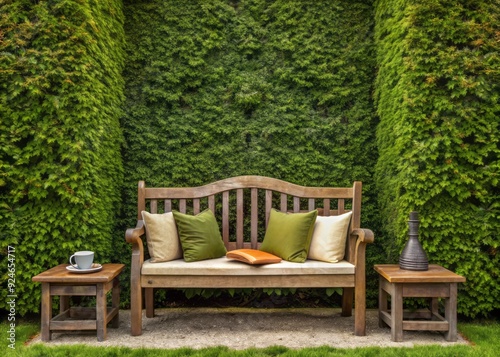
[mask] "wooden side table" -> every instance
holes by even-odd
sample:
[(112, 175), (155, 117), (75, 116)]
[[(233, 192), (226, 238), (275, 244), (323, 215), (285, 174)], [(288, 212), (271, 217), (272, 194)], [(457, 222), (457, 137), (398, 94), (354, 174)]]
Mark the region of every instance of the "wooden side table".
[[(104, 341), (107, 336), (107, 325), (110, 321), (113, 327), (118, 327), (119, 319), (119, 296), (120, 292), (118, 276), (124, 268), (124, 264), (103, 264), (102, 271), (85, 274), (72, 273), (67, 270), (67, 264), (62, 264), (44, 272), (32, 278), (33, 281), (42, 283), (41, 320), (41, 337), (43, 341), (51, 341), (52, 331), (65, 330), (97, 330), (97, 341)], [(70, 296), (96, 296), (96, 308), (70, 307), (69, 300)], [(60, 296), (60, 313), (52, 318), (52, 298), (55, 294)], [(112, 305), (108, 312), (106, 300), (106, 294), (112, 290)]]
[[(391, 339), (396, 342), (403, 341), (403, 330), (426, 330), (445, 331), (445, 340), (453, 342), (457, 340), (457, 283), (466, 282), (465, 278), (450, 271), (438, 265), (431, 265), (427, 271), (413, 271), (400, 269), (398, 265), (375, 265), (374, 268), (379, 275), (379, 326), (384, 327), (384, 323), (391, 327)], [(405, 297), (431, 298), (430, 309), (420, 310), (412, 313), (403, 311), (403, 301)], [(440, 315), (438, 309), (438, 298), (444, 299), (444, 316)], [(389, 313), (388, 306), (388, 295), (391, 295), (391, 308)]]

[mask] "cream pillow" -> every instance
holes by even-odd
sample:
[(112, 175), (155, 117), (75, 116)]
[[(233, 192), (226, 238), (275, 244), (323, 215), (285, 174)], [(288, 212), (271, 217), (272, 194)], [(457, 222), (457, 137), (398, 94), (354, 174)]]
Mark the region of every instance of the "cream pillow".
[(154, 263), (167, 261), (182, 258), (182, 248), (179, 240), (175, 221), (172, 212), (161, 214), (152, 214), (143, 210), (141, 213), (145, 224), (148, 250), (151, 258), (150, 261)]
[(348, 212), (338, 216), (317, 216), (308, 257), (310, 259), (329, 262), (338, 262), (344, 258), (347, 233), (351, 218), (352, 212)]

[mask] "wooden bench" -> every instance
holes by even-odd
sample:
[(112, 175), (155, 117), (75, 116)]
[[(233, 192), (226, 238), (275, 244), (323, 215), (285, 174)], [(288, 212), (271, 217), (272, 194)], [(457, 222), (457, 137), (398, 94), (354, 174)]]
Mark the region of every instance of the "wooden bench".
[[(132, 245), (131, 280), (131, 336), (140, 335), (142, 331), (143, 290), (147, 317), (154, 317), (154, 289), (161, 288), (343, 288), (342, 303), (342, 316), (351, 316), (354, 298), (355, 321), (354, 334), (360, 336), (366, 335), (365, 258), (366, 244), (375, 241), (371, 230), (360, 228), (362, 182), (354, 182), (353, 187), (341, 188), (319, 187), (306, 187), (271, 178), (258, 176), (240, 176), (219, 181), (202, 186), (189, 188), (148, 188), (142, 180), (138, 186), (138, 219), (136, 227), (126, 230), (126, 241)], [(263, 237), (271, 209), (275, 208), (285, 212), (305, 212), (317, 209), (319, 215), (328, 216), (352, 211), (344, 261), (332, 263), (308, 260), (304, 263), (285, 262), (257, 267), (241, 263), (233, 264), (225, 257), (197, 262), (186, 262), (182, 259), (160, 263), (151, 263), (145, 259), (144, 245), (145, 228), (141, 212), (159, 213), (177, 210), (182, 213), (196, 214), (207, 208), (213, 211), (222, 229), (222, 239), (227, 250), (246, 248), (258, 249), (260, 245), (259, 237)]]

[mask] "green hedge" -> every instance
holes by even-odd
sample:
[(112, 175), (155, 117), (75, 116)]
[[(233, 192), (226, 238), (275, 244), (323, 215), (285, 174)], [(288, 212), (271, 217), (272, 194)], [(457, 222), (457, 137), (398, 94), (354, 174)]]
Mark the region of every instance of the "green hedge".
[(375, 125), (370, 96), (374, 64), (372, 42), (370, 38), (371, 7), (360, 2), (338, 1), (336, 7), (325, 3), (284, 2), (241, 1), (234, 6), (225, 1), (198, 1), (181, 4), (175, 1), (126, 1), (128, 53), (129, 62), (125, 72), (127, 87), (126, 113), (123, 122), (128, 147), (123, 156), (128, 172), (126, 185), (134, 190), (137, 179), (144, 179), (151, 185), (197, 185), (239, 174), (254, 174), (269, 175), (304, 184), (330, 185), (351, 183), (353, 179), (368, 179), (375, 156), (373, 152), (373, 130)]
[(376, 157), (374, 135), (377, 122), (372, 101), (375, 61), (372, 32), (373, 16), (371, 1), (195, 1), (125, 1), (127, 49), (125, 116), (122, 121), (127, 146), (124, 152), (125, 177), (126, 225), (135, 225), (137, 181), (143, 179), (150, 186), (190, 186), (204, 184), (228, 177), (246, 174), (270, 176), (299, 184), (323, 186), (351, 185), (354, 180), (364, 181), (365, 200), (363, 216), (365, 226), (374, 226), (373, 174)]
[(267, 175), (301, 184), (318, 185), (349, 185), (356, 179), (365, 181), (369, 188), (375, 157), (373, 144), (375, 123), (371, 100), (371, 89), (375, 62), (371, 37), (371, 6), (359, 2), (337, 1), (335, 6), (321, 2), (279, 1), (270, 3), (259, 1), (239, 1), (237, 6), (225, 1), (198, 1), (181, 4), (175, 1), (129, 1), (125, 6), (128, 64), (125, 71), (126, 85), (126, 112), (122, 122), (127, 144), (124, 154), (128, 215), (135, 218), (136, 184), (142, 178), (151, 186), (198, 185), (240, 174)]
[(486, 0), (421, 0), (417, 1), (377, 1), (376, 6), (376, 41), (379, 70), (376, 82), (376, 104), (380, 120), (377, 135), (380, 156), (376, 169), (381, 215), (387, 237), (393, 237), (397, 243), (390, 253), (391, 259), (397, 259), (400, 249), (407, 239), (407, 222), (409, 211), (418, 210), (421, 216), (421, 240), (431, 262), (446, 266), (467, 278), (467, 282), (459, 287), (459, 313), (471, 316), (488, 313), (500, 307), (500, 264), (498, 252), (500, 223), (499, 144), (500, 103), (500, 41), (500, 6), (498, 2)]
[[(500, 145), (499, 140), (499, 3), (485, 0), (351, 1), (159, 1), (52, 1), (4, 0), (0, 9), (0, 227), (2, 255), (8, 246), (15, 246), (18, 313), (39, 310), (39, 287), (31, 282), (31, 276), (66, 259), (73, 250), (93, 248), (99, 261), (130, 262), (130, 248), (123, 240), (124, 229), (136, 223), (136, 181), (143, 179), (151, 186), (198, 185), (241, 174), (266, 175), (305, 185), (350, 185), (354, 179), (364, 181), (363, 226), (375, 229), (377, 243), (368, 247), (368, 303), (374, 307), (377, 293), (372, 263), (396, 262), (407, 235), (408, 212), (418, 210), (422, 218), (421, 239), (432, 263), (439, 263), (468, 277), (459, 294), (459, 311), (471, 317), (498, 309), (500, 263), (498, 258)], [(122, 300), (127, 305), (129, 295), (125, 284)], [(7, 277), (2, 268), (4, 293)]]
[[(52, 266), (66, 262), (70, 254), (76, 250), (91, 249), (96, 252), (96, 261), (105, 262), (113, 259), (113, 231), (121, 200), (120, 193), (123, 172), (120, 149), (123, 139), (119, 124), (124, 85), (121, 73), (124, 62), (123, 43), (124, 39), (122, 4), (119, 0), (71, 1), (8, 1), (3, 1), (0, 10), (0, 118), (0, 216), (1, 250), (3, 255), (8, 245), (15, 247), (17, 313), (22, 315), (29, 311), (39, 311), (40, 287), (31, 282), (32, 276)], [(5, 269), (2, 269), (2, 294), (7, 294)], [(7, 298), (1, 298), (0, 308), (6, 307)]]

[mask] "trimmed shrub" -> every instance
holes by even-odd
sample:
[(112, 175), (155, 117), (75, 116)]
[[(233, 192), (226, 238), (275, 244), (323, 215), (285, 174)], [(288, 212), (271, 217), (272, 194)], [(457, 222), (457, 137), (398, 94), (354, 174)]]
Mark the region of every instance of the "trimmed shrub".
[(125, 1), (127, 50), (125, 114), (122, 121), (126, 144), (124, 153), (125, 179), (125, 225), (135, 226), (137, 181), (143, 179), (148, 186), (196, 186), (232, 176), (247, 174), (270, 176), (299, 184), (315, 186), (351, 185), (354, 180), (364, 181), (363, 225), (373, 227), (375, 216), (372, 179), (376, 158), (374, 139), (376, 120), (371, 97), (374, 78), (375, 58), (372, 34), (372, 1), (305, 2), (301, 1), (194, 1), (186, 2), (153, 0), (149, 1)]
[(376, 103), (380, 121), (377, 136), (380, 157), (376, 169), (376, 178), (386, 239), (397, 241), (389, 255), (396, 260), (403, 245), (406, 241), (408, 213), (413, 210), (419, 211), (421, 218), (420, 238), (431, 262), (440, 264), (466, 277), (468, 282), (460, 285), (458, 309), (460, 313), (471, 317), (490, 312), (500, 307), (500, 302), (495, 298), (500, 292), (500, 264), (498, 252), (499, 241), (497, 234), (500, 228), (500, 188), (499, 184), (500, 162), (500, 118), (500, 40), (500, 7), (498, 3), (485, 0), (455, 0), (451, 1), (421, 0), (412, 2), (398, 1), (376, 3), (376, 41), (379, 72), (376, 81)]
[[(113, 256), (113, 231), (121, 200), (120, 191), (123, 174), (120, 149), (123, 140), (119, 125), (120, 107), (123, 97), (123, 80), (121, 74), (124, 61), (123, 42), (124, 38), (122, 4), (119, 0), (92, 1), (36, 2), (25, 0), (2, 1), (0, 12), (0, 118), (0, 226), (2, 255), (8, 245), (15, 247), (17, 313), (22, 315), (29, 311), (38, 311), (40, 300), (39, 287), (30, 281), (33, 276), (48, 268), (67, 261), (70, 254), (77, 250), (88, 249), (96, 251), (96, 261), (102, 263), (119, 258)], [(8, 299), (1, 299), (0, 307), (4, 308)], [(2, 284), (6, 284), (6, 275), (2, 275)]]

